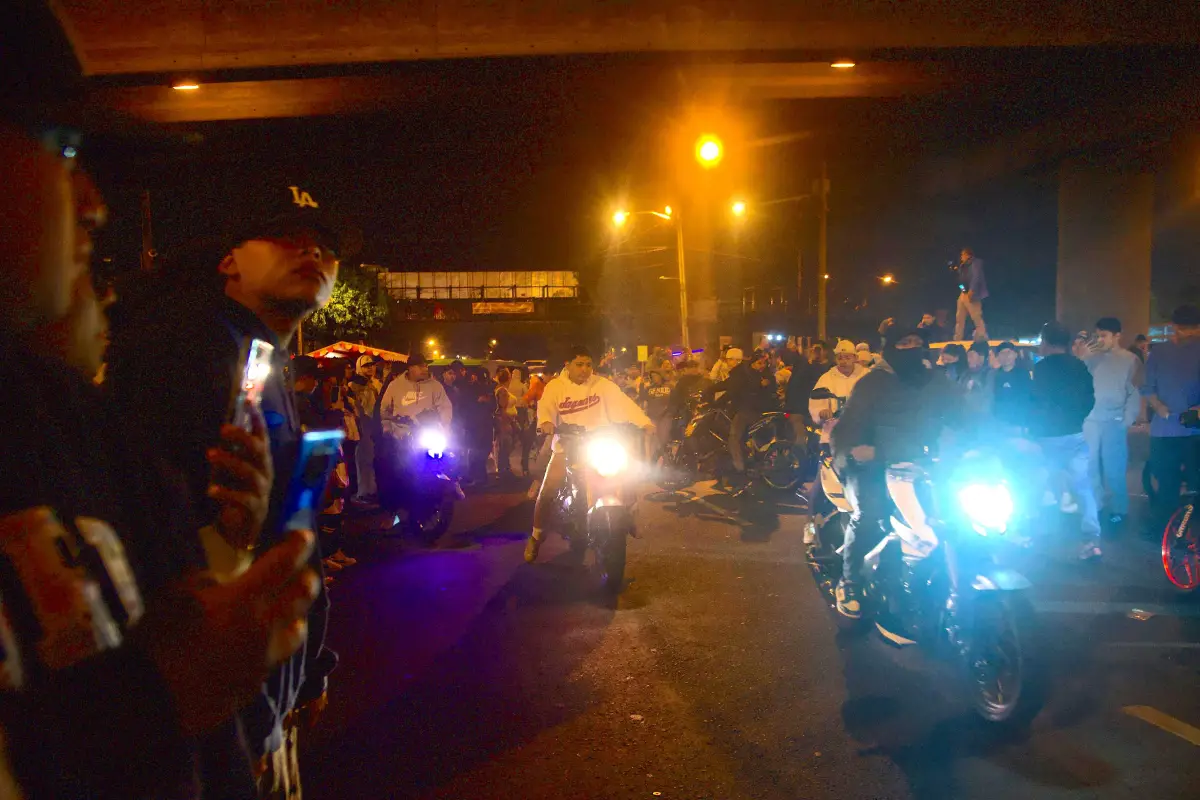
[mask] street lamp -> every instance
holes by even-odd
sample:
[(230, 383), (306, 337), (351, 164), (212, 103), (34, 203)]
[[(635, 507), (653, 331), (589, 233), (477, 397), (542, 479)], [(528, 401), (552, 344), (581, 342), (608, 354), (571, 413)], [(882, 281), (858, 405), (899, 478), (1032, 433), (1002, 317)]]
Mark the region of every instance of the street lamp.
[(491, 347), (496, 347), (498, 343), (496, 339), (491, 339), (489, 343)]
[(437, 343), (435, 339), (431, 338), (426, 341), (427, 346), (432, 347), (436, 346)]
[[(673, 212), (671, 206), (666, 206), (662, 212), (651, 210), (630, 212), (622, 210), (614, 213), (612, 219), (616, 227), (623, 227), (630, 217), (637, 215), (651, 215), (672, 223), (676, 231), (677, 257), (680, 287), (680, 311), (682, 343), (684, 350), (690, 350), (690, 341), (688, 327), (688, 306), (686, 282), (685, 252), (681, 220), (679, 214)], [(698, 144), (697, 152), (699, 155), (700, 149)]]
[(882, 276), (879, 280), (885, 285), (891, 285), (895, 283), (895, 279), (893, 275), (889, 273)]
[(695, 147), (695, 156), (701, 166), (707, 169), (715, 168), (721, 161), (724, 154), (724, 145), (717, 136), (710, 134), (704, 134), (698, 138)]
[(741, 217), (745, 216), (747, 210), (747, 206), (745, 202), (740, 200), (732, 203), (731, 208), (732, 214), (736, 217)]
[(847, 59), (841, 59), (831, 63), (830, 66), (836, 69), (852, 69), (857, 65), (854, 61)]

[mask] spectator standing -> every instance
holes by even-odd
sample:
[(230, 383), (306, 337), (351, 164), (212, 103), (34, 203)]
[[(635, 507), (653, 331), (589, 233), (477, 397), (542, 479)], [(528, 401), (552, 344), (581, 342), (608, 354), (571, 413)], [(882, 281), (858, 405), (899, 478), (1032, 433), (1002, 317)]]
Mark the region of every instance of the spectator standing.
[(1079, 505), (1081, 533), (1084, 541), (1080, 553), (1081, 560), (1097, 559), (1102, 555), (1097, 504), (1090, 479), (1088, 446), (1083, 433), (1084, 421), (1091, 412), (1094, 404), (1093, 379), (1086, 366), (1069, 352), (1072, 340), (1070, 332), (1058, 322), (1049, 322), (1043, 328), (1041, 334), (1041, 350), (1043, 357), (1034, 367), (1032, 377), (1029, 433), (1040, 445), (1052, 478), (1056, 483), (1060, 476), (1065, 476), (1066, 487)]
[(967, 351), (962, 345), (956, 342), (952, 342), (944, 345), (939, 359), (938, 366), (948, 379), (957, 382), (966, 368)]
[(859, 364), (865, 368), (870, 369), (876, 364), (876, 358), (870, 349), (870, 345), (866, 342), (860, 342), (856, 347), (856, 357)]
[[(338, 258), (350, 246), (352, 233), (330, 211), (324, 195), (255, 173), (244, 189), (248, 203), (229, 203), (227, 194), (205, 199), (200, 192), (188, 198), (207, 219), (224, 225), (222, 247), (210, 262), (192, 265), (205, 272), (204, 286), (172, 297), (152, 296), (122, 336), (114, 336), (107, 382), (123, 412), (135, 420), (186, 478), (193, 493), (202, 497), (210, 472), (205, 456), (227, 415), (244, 339), (259, 338), (275, 346), (262, 398), (276, 476), (262, 540), (269, 546), (283, 535), (286, 520), (280, 518), (290, 478), (295, 469), (302, 431), (296, 408), (288, 350), (302, 320), (329, 301), (338, 272)], [(324, 645), (329, 603), (323, 588), (308, 617), (308, 641), (289, 662), (272, 674), (259, 698), (241, 714), (246, 740), (256, 758), (262, 797), (275, 797), (299, 785), (297, 743), (302, 719), (318, 716), (326, 701), (327, 676), (336, 664), (336, 655)], [(309, 566), (323, 576), (320, 547), (314, 547)], [(215, 515), (209, 507), (200, 521), (210, 523)], [(244, 209), (252, 209), (253, 219), (246, 219)]]
[(957, 267), (961, 292), (958, 299), (957, 306), (954, 339), (959, 342), (964, 338), (966, 321), (969, 316), (974, 326), (974, 339), (987, 341), (987, 333), (982, 304), (989, 296), (984, 271), (983, 261), (975, 256), (970, 248), (964, 248), (960, 254), (960, 261)]
[(1095, 403), (1084, 424), (1084, 434), (1088, 444), (1091, 480), (1098, 504), (1102, 506), (1106, 488), (1109, 496), (1107, 507), (1110, 524), (1121, 524), (1130, 511), (1127, 483), (1128, 453), (1128, 431), (1139, 415), (1141, 402), (1134, 380), (1140, 364), (1137, 357), (1121, 346), (1121, 323), (1117, 318), (1105, 317), (1096, 322), (1096, 343), (1085, 356), (1084, 362), (1093, 378)]
[(330, 406), (342, 414), (342, 426), (346, 433), (346, 437), (343, 443), (344, 462), (346, 466), (347, 478), (347, 497), (352, 498), (357, 494), (358, 486), (357, 449), (361, 438), (358, 419), (358, 408), (352, 388), (352, 380), (355, 374), (355, 366), (352, 360), (347, 359), (338, 366), (342, 373), (338, 382), (339, 398)]
[(463, 391), (465, 407), (464, 409), (469, 451), (467, 456), (469, 481), (476, 485), (486, 485), (488, 476), (487, 463), (493, 448), (496, 397), (490, 378), (482, 367), (475, 367), (467, 372), (467, 382)]
[(1140, 390), (1151, 412), (1150, 433), (1150, 459), (1152, 472), (1159, 484), (1154, 511), (1155, 525), (1160, 531), (1178, 505), (1181, 481), (1186, 480), (1191, 488), (1200, 487), (1200, 430), (1186, 427), (1179, 422), (1179, 414), (1200, 404), (1200, 309), (1193, 305), (1182, 305), (1172, 313), (1174, 333), (1172, 340), (1154, 346), (1146, 362), (1145, 381)]
[(994, 417), (1008, 435), (1021, 435), (1027, 425), (1029, 412), (1032, 379), (1030, 373), (1023, 364), (1018, 364), (1019, 354), (1015, 345), (1008, 340), (998, 346), (996, 353), (999, 366), (992, 379), (993, 393), (992, 408)]
[(354, 404), (358, 410), (357, 425), (360, 432), (360, 440), (355, 452), (358, 478), (357, 493), (351, 499), (362, 505), (370, 505), (378, 502), (378, 491), (374, 465), (375, 447), (383, 433), (379, 421), (379, 405), (382, 399), (384, 386), (378, 377), (379, 365), (372, 355), (362, 355), (357, 361), (355, 367), (357, 375), (352, 381)]
[(962, 387), (967, 419), (980, 425), (987, 425), (992, 414), (993, 386), (993, 374), (989, 363), (990, 349), (987, 341), (975, 341), (967, 352), (967, 369), (960, 374), (959, 381)]
[(1148, 337), (1143, 334), (1138, 334), (1133, 342), (1128, 349), (1143, 365), (1149, 356), (1150, 348), (1150, 343)]
[(743, 361), (743, 352), (740, 348), (731, 347), (725, 351), (724, 355), (714, 365), (709, 376), (711, 380), (718, 383), (728, 379), (730, 372)]
[(517, 418), (518, 414), (517, 399), (510, 390), (511, 374), (508, 369), (502, 367), (497, 372), (494, 391), (496, 412), (495, 421), (495, 431), (497, 475), (501, 479), (514, 479), (518, 477), (512, 469), (512, 454), (518, 435)]
[[(92, 383), (103, 358), (109, 297), (98, 297), (90, 268), (91, 234), (106, 219), (106, 207), (89, 179), (68, 159), (0, 123), (0, 164), (7, 186), (0, 198), (0, 242), (6, 255), (0, 289), (1, 383), (23, 400), (9, 409), (6, 456), (22, 473), (0, 481), (0, 549), (4, 561), (3, 686), (0, 690), (0, 794), (7, 798), (253, 798), (256, 791), (232, 721), (235, 710), (256, 695), (270, 664), (301, 645), (306, 602), (318, 591), (313, 573), (301, 568), (313, 536), (297, 531), (228, 583), (216, 584), (202, 577), (204, 563), (189, 497), (173, 471), (161, 468), (160, 450), (138, 428), (143, 420), (122, 415)], [(203, 491), (217, 500), (218, 533), (245, 544), (257, 542), (271, 483), (271, 465), (263, 420), (256, 414), (252, 435), (227, 425), (212, 432)], [(204, 757), (215, 750), (233, 757), (218, 765)], [(240, 613), (255, 606), (271, 612), (263, 616)]]

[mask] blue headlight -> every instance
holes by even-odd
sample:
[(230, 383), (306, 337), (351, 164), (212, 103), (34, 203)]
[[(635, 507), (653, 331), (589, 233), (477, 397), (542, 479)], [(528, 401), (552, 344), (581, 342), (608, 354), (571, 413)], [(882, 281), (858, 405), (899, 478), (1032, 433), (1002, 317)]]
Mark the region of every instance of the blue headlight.
[(960, 490), (958, 496), (963, 512), (970, 521), (977, 532), (984, 535), (991, 533), (1004, 533), (1014, 510), (1012, 497), (1007, 486), (1003, 484), (968, 484)]
[(446, 435), (440, 430), (435, 428), (425, 428), (420, 430), (418, 437), (418, 443), (421, 449), (425, 450), (430, 457), (435, 458), (441, 458), (444, 454), (447, 448), (448, 442)]

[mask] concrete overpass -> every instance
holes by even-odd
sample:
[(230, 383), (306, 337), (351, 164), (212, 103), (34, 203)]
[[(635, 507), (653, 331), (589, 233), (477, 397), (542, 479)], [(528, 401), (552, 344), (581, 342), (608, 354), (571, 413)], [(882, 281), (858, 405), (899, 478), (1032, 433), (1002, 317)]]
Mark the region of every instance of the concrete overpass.
[[(1200, 117), (1194, 81), (1196, 45), (1200, 44), (1200, 3), (1009, 0), (938, 0), (818, 2), (814, 0), (672, 1), (539, 3), (519, 0), (411, 0), (405, 4), (371, 0), (354, 3), (189, 0), (171, 4), (141, 4), (104, 0), (52, 0), (51, 6), (94, 89), (92, 111), (100, 121), (114, 116), (156, 123), (379, 112), (537, 84), (548, 73), (590, 69), (594, 81), (634, 84), (663, 81), (664, 97), (692, 99), (699, 87), (733, 105), (797, 100), (928, 95), (949, 99), (1055, 79), (1053, 69), (1028, 69), (1022, 55), (1088, 58), (1117, 46), (1145, 56), (1095, 78), (1099, 99), (1063, 117), (1052, 116), (969, 144), (959, 178), (1039, 163), (1061, 165), (1058, 313), (1072, 326), (1088, 325), (1099, 311), (1121, 315), (1131, 331), (1148, 327), (1150, 251), (1153, 214), (1152, 165), (1132, 156), (1151, 141)], [(195, 94), (173, 91), (170, 84), (181, 79), (199, 80), (204, 88)], [(1119, 84), (1143, 70), (1154, 74), (1105, 96), (1105, 83)], [(703, 263), (693, 298), (707, 300)], [(837, 57), (857, 61), (853, 70), (830, 69)], [(588, 67), (580, 67), (579, 56), (605, 56)]]

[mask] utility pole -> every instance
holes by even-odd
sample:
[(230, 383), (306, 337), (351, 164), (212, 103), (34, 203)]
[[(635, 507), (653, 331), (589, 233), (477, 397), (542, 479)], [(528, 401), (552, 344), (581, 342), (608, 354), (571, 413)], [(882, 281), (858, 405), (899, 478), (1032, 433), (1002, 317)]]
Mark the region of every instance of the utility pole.
[(822, 160), (820, 184), (818, 189), (819, 199), (818, 273), (818, 339), (826, 341), (827, 315), (827, 285), (828, 281), (827, 248), (828, 196), (829, 185), (826, 162)]
[(691, 358), (691, 353), (689, 331), (688, 308), (684, 239), (682, 227), (681, 216), (676, 212), (674, 223), (676, 231), (679, 288), (680, 300), (680, 313), (682, 341), (682, 347), (686, 358)]

